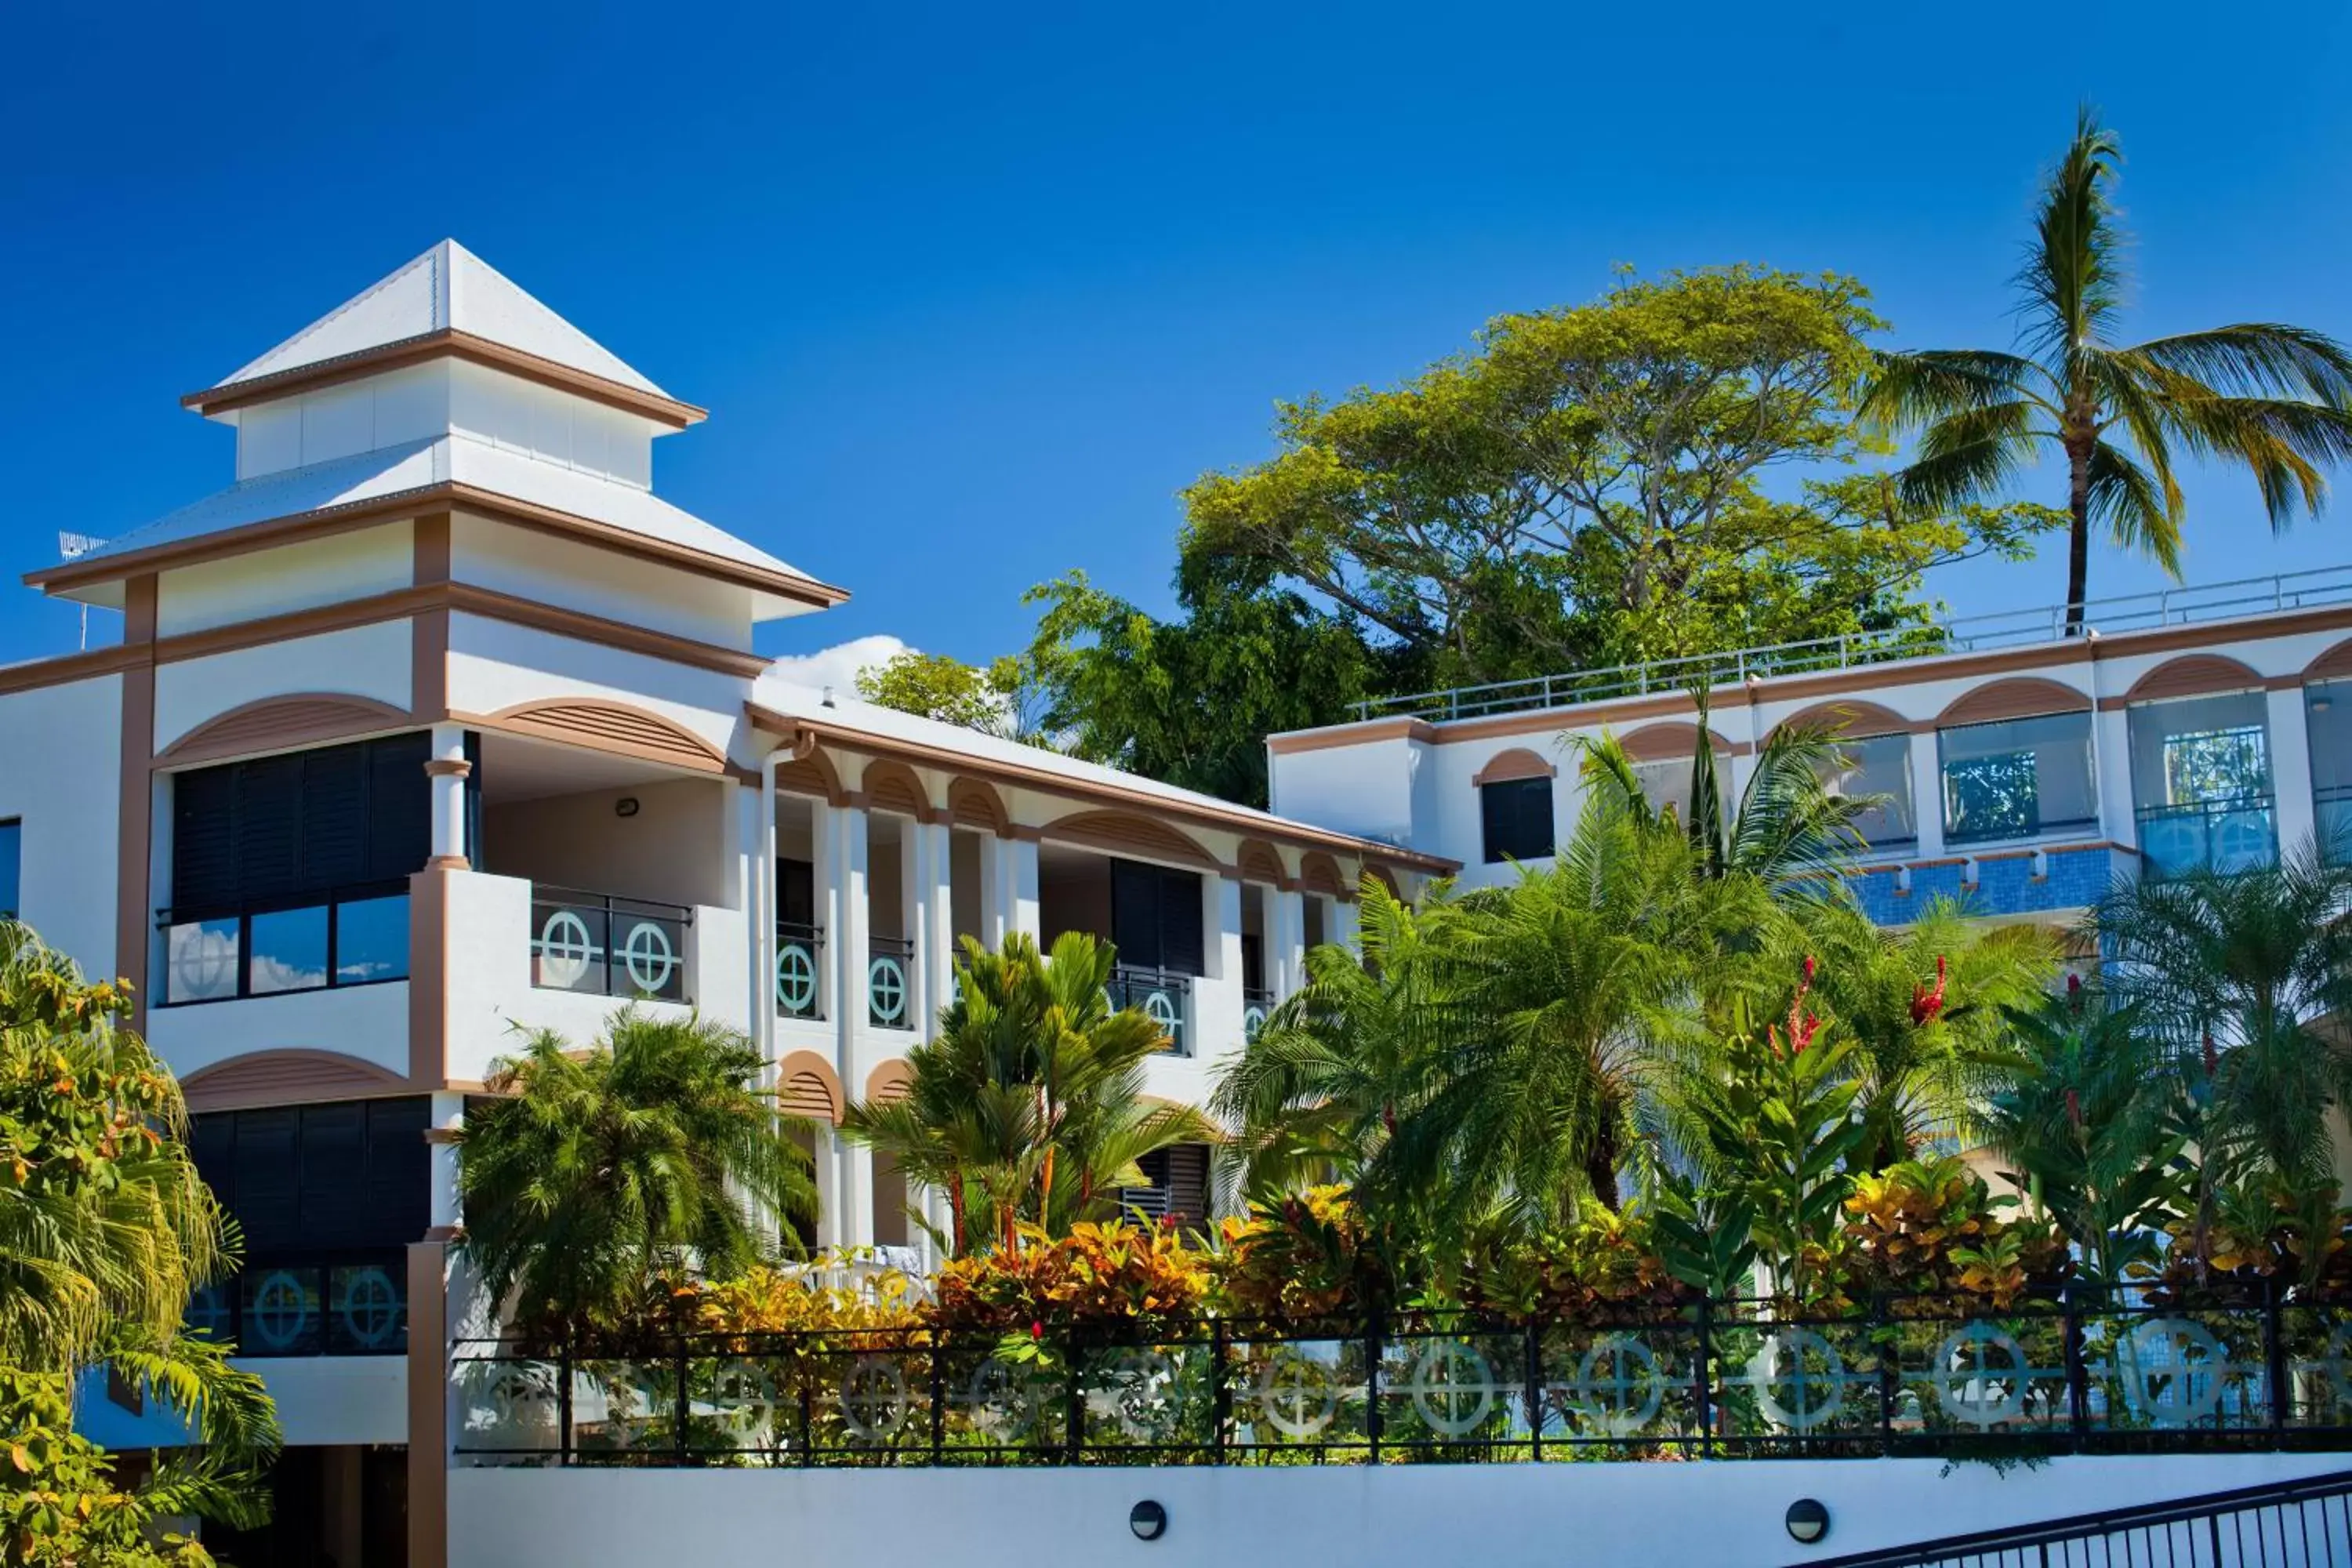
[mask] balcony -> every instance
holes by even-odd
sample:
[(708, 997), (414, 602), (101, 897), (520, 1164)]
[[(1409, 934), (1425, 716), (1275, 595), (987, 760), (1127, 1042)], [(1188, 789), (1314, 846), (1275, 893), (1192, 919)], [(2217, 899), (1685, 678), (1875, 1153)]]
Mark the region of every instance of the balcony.
[(1191, 1052), (1188, 1026), (1192, 977), (1184, 973), (1123, 965), (1116, 965), (1106, 992), (1110, 1006), (1118, 1011), (1135, 1007), (1149, 1016), (1160, 1028), (1168, 1042), (1162, 1048), (1171, 1055), (1189, 1056)]
[(817, 1021), (824, 1016), (821, 979), (824, 938), (823, 926), (781, 921), (777, 923), (774, 970), (775, 1001), (780, 1016)]
[[(2160, 881), (2204, 870), (2231, 874), (2274, 865), (2277, 850), (2273, 802), (2269, 795), (2250, 795), (2164, 806), (2143, 806), (2137, 812), (2143, 875)], [(2323, 807), (2322, 832), (2328, 826)]]
[(1254, 1043), (1262, 1030), (1276, 1002), (1273, 993), (1265, 988), (1253, 985), (1244, 987), (1243, 1024), (1244, 1043)]
[(2315, 835), (2319, 847), (2327, 863), (2334, 865), (2352, 864), (2352, 786), (2320, 787), (2315, 790)]
[(407, 1344), (406, 1273), (404, 1258), (395, 1252), (349, 1255), (331, 1259), (248, 1262), (235, 1278), (203, 1288), (192, 1298), (184, 1318), (188, 1326), (234, 1344), (240, 1357), (265, 1358), (329, 1355), (394, 1355), (404, 1353)]
[(869, 1024), (877, 1028), (910, 1030), (919, 1026), (914, 1013), (911, 971), (915, 945), (909, 939), (875, 936), (868, 940), (867, 995)]
[(154, 919), (163, 947), (157, 1005), (175, 1006), (406, 980), (410, 971), (410, 914), (406, 883), (395, 880), (256, 902), (233, 910), (159, 910)]
[(532, 984), (535, 987), (633, 1000), (686, 1003), (691, 1000), (686, 982), (686, 943), (694, 911), (685, 907), (533, 885), (531, 905)]

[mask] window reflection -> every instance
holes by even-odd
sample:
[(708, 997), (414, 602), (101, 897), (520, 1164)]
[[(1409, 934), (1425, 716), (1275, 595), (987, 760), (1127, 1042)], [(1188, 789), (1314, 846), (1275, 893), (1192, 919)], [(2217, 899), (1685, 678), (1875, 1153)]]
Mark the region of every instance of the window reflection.
[(325, 986), (328, 979), (328, 910), (320, 905), (309, 908), (255, 914), (249, 921), (251, 949), (248, 990), (256, 995)]
[(404, 894), (341, 903), (336, 910), (336, 984), (351, 984), (404, 977), (409, 972), (409, 900)]
[(2315, 828), (2321, 850), (2333, 864), (2352, 863), (2352, 681), (2328, 681), (2308, 686), (2305, 694), (2309, 752), (2316, 816)]
[(1960, 843), (2011, 838), (2095, 826), (2098, 816), (2091, 755), (2091, 716), (2088, 710), (1950, 728), (1938, 732), (1945, 828), (1948, 841)]
[(1843, 798), (1878, 796), (1880, 801), (1855, 818), (1854, 828), (1865, 844), (1874, 847), (1913, 843), (1917, 838), (1911, 777), (1911, 738), (1904, 733), (1851, 739), (1840, 737), (1836, 742), (1843, 766), (1825, 766), (1821, 778), (1829, 794)]

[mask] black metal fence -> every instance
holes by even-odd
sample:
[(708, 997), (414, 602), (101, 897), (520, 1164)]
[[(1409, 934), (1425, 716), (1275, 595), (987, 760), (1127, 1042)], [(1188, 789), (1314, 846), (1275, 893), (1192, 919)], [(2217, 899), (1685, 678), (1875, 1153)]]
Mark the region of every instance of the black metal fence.
[(1595, 1458), (1945, 1456), (2337, 1447), (2352, 1444), (2352, 1310), (2274, 1300), (2215, 1309), (2076, 1297), (1991, 1312), (1908, 1298), (1840, 1318), (1779, 1316), (1760, 1301), (1717, 1302), (1620, 1320), (1519, 1322), (1427, 1312), (1305, 1325), (1212, 1321), (1143, 1337), (961, 1333), (920, 1329), (648, 1340), (624, 1352), (531, 1353), (502, 1342), (461, 1342), (454, 1360), (461, 1463), (656, 1465), (1231, 1464), (1550, 1461)]

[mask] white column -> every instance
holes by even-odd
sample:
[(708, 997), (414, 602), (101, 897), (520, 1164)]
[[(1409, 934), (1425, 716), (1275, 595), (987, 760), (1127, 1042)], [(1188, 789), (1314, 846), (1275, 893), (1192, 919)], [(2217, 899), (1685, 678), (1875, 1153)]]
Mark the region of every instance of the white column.
[(930, 1013), (930, 993), (927, 970), (927, 890), (932, 873), (929, 864), (930, 851), (927, 825), (911, 819), (901, 819), (898, 859), (899, 935), (908, 945), (909, 954), (906, 966), (906, 1021), (923, 1037)]
[(2103, 837), (2137, 847), (2138, 841), (2129, 735), (2129, 709), (2122, 708), (2092, 715), (2095, 792), (2099, 802)]
[(1916, 823), (1918, 858), (1924, 859), (1940, 858), (1946, 853), (1938, 739), (1933, 731), (1911, 735), (1910, 758), (1914, 816)]
[(1038, 847), (1034, 839), (1001, 838), (993, 841), (994, 877), (991, 879), (991, 927), (992, 939), (1000, 947), (1004, 938), (1016, 932), (1028, 935), (1034, 942), (1040, 937)]
[(816, 1230), (816, 1246), (821, 1250), (829, 1250), (844, 1246), (845, 1204), (842, 1180), (843, 1173), (839, 1152), (840, 1141), (833, 1128), (821, 1122), (815, 1128), (813, 1160), (819, 1199), (819, 1215)]
[(856, 1099), (863, 1086), (856, 1073), (856, 1039), (866, 1026), (869, 917), (867, 817), (863, 810), (852, 807), (828, 807), (829, 828), (835, 838), (835, 885), (838, 890), (837, 923), (828, 938), (835, 940), (836, 984), (835, 989), (836, 1069), (846, 1095)]
[(1267, 939), (1268, 984), (1278, 1000), (1286, 998), (1302, 988), (1306, 981), (1304, 895), (1296, 889), (1276, 890), (1267, 902), (1269, 919)]
[(837, 1156), (840, 1163), (840, 1245), (854, 1247), (872, 1245), (875, 1234), (873, 1157), (868, 1149), (836, 1137)]
[(913, 934), (918, 944), (916, 958), (925, 1010), (919, 1015), (921, 1037), (929, 1039), (936, 1033), (938, 1014), (951, 1002), (954, 953), (952, 888), (952, 827), (944, 821), (917, 826), (914, 831), (920, 851), (916, 858), (921, 873), (918, 884), (919, 900), (908, 907), (919, 910)]
[(845, 936), (845, 900), (842, 886), (844, 874), (842, 832), (839, 821), (841, 809), (813, 802), (810, 810), (814, 918), (821, 929), (823, 942), (817, 960), (818, 1016), (836, 1020), (842, 1016), (841, 952)]
[(464, 756), (464, 731), (457, 725), (436, 725), (430, 730), (430, 757), (425, 767), (430, 779), (431, 837), (431, 865), (462, 869), (468, 864), (465, 833), (465, 790), (470, 766)]
[(430, 1146), (429, 1171), (429, 1225), (435, 1231), (446, 1233), (462, 1224), (458, 1183), (457, 1135), (462, 1131), (466, 1097), (460, 1092), (436, 1092), (431, 1096), (430, 1126), (426, 1137)]
[(1333, 900), (1334, 930), (1333, 942), (1352, 949), (1358, 946), (1360, 931), (1360, 906), (1354, 899)]
[(1193, 1037), (1190, 1043), (1193, 1055), (1211, 1060), (1242, 1045), (1246, 991), (1243, 958), (1243, 883), (1236, 877), (1216, 876), (1209, 879), (1204, 911), (1204, 949), (1210, 973), (1204, 984), (1196, 984), (1193, 1016), (1189, 1022)]
[(2279, 850), (2283, 858), (2296, 851), (2308, 839), (2315, 838), (2317, 830), (2305, 690), (2300, 685), (2268, 691), (2267, 701), (2272, 782)]
[(1003, 838), (990, 834), (979, 841), (980, 939), (992, 952), (1001, 948), (1004, 931), (1003, 921), (1005, 903), (1002, 889), (1004, 881)]

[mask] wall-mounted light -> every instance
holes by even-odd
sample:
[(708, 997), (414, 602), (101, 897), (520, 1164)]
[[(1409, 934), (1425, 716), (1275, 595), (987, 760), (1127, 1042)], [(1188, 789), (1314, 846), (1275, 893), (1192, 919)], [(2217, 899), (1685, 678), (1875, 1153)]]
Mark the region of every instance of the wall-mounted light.
[(2309, 705), (2311, 711), (2321, 712), (2327, 711), (2332, 708), (2333, 700), (2331, 697), (2315, 694), (2310, 700)]
[(622, 796), (615, 801), (615, 816), (622, 818), (635, 817), (640, 812), (640, 801), (635, 796)]
[(1819, 1500), (1808, 1498), (1799, 1500), (1789, 1506), (1784, 1518), (1785, 1528), (1791, 1539), (1801, 1544), (1813, 1544), (1824, 1539), (1829, 1531), (1831, 1520), (1828, 1509)]
[(1137, 1539), (1148, 1542), (1159, 1539), (1165, 1531), (1168, 1521), (1167, 1510), (1157, 1500), (1146, 1500), (1135, 1504), (1130, 1511), (1129, 1521), (1130, 1530)]

